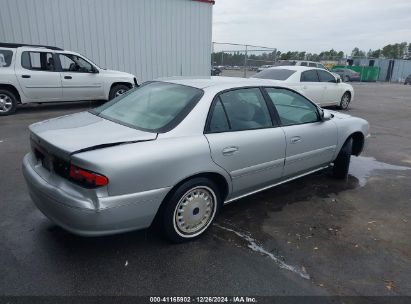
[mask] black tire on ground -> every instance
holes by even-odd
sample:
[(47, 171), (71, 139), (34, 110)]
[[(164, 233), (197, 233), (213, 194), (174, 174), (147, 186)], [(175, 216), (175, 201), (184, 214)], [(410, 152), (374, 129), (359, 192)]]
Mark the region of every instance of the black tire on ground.
[(347, 177), (349, 169), (351, 155), (352, 153), (352, 149), (353, 139), (350, 137), (351, 138), (347, 139), (340, 151), (335, 161), (334, 162), (333, 172), (333, 176), (338, 179), (343, 179)]
[[(217, 186), (212, 180), (202, 177), (194, 178), (184, 183), (176, 189), (169, 199), (163, 203), (166, 203), (161, 215), (163, 232), (166, 238), (172, 242), (176, 243), (180, 243), (196, 239), (202, 235), (211, 225), (218, 213), (221, 203), (221, 195)], [(206, 221), (194, 232), (189, 232), (183, 231), (180, 225), (185, 225), (184, 211), (190, 217), (200, 216), (197, 218), (207, 218), (207, 214), (211, 214)], [(195, 194), (198, 190), (207, 192), (210, 194), (209, 199), (212, 199), (212, 207), (206, 213), (207, 207), (196, 203), (195, 199), (202, 199), (198, 196), (196, 198)], [(184, 206), (183, 202), (187, 202), (185, 198), (195, 198), (190, 202), (189, 202)], [(178, 220), (181, 224), (176, 224)], [(187, 219), (187, 225), (190, 223)], [(177, 219), (180, 215), (181, 219)], [(193, 194), (191, 197), (189, 194)]]
[(349, 82), (350, 81), (350, 77), (349, 76), (345, 76), (344, 78), (344, 82)]
[(117, 84), (119, 85), (114, 85), (111, 89), (109, 95), (109, 100), (111, 100), (118, 96), (123, 94), (130, 89), (130, 87), (126, 85), (122, 84)]
[(349, 106), (351, 99), (351, 94), (349, 92), (345, 92), (341, 98), (341, 99), (340, 103), (339, 108), (343, 110), (347, 110)]
[(4, 116), (13, 114), (16, 110), (17, 106), (17, 99), (15, 95), (11, 92), (8, 90), (0, 89), (0, 116)]

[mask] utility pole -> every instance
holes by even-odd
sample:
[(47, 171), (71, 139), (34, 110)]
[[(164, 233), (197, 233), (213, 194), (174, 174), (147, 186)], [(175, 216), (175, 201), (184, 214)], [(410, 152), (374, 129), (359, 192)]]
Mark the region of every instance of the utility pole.
[(248, 49), (248, 45), (245, 45), (245, 50), (244, 65), (244, 78), (246, 78), (247, 74), (247, 63)]

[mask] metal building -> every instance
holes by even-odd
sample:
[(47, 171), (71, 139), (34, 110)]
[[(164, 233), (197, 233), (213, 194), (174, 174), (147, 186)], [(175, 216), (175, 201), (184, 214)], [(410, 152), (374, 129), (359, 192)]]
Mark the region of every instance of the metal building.
[(411, 61), (402, 59), (386, 59), (378, 58), (374, 59), (364, 58), (354, 59), (354, 65), (363, 66), (369, 66), (371, 65), (380, 68), (378, 79), (378, 81), (398, 82), (403, 83), (409, 74), (411, 76)]
[(144, 81), (167, 76), (204, 76), (210, 74), (212, 39), (212, 7), (215, 1), (209, 0), (0, 0), (0, 42), (7, 42), (52, 45), (83, 54), (101, 67), (129, 72), (135, 75), (140, 83)]

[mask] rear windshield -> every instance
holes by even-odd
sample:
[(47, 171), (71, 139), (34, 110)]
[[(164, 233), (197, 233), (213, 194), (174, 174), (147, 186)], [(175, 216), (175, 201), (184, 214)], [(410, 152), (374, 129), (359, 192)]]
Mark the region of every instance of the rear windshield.
[(166, 132), (170, 130), (180, 123), (191, 110), (203, 95), (203, 91), (199, 89), (182, 85), (164, 82), (152, 82), (141, 85), (142, 86), (114, 99), (106, 104), (91, 111), (92, 113), (112, 121), (131, 127), (152, 132)]
[(6, 67), (10, 66), (12, 60), (13, 52), (9, 50), (0, 49), (0, 67)]
[(284, 80), (288, 79), (291, 75), (295, 73), (295, 71), (286, 69), (268, 69), (260, 72), (253, 76), (253, 78), (271, 79), (274, 80)]

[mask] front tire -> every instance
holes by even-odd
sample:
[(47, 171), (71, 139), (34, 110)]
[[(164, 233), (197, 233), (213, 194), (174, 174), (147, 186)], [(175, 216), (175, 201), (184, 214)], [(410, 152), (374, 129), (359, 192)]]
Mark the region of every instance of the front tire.
[(123, 94), (129, 90), (130, 88), (129, 86), (122, 84), (117, 84), (119, 85), (114, 85), (111, 89), (109, 95), (109, 100), (111, 100)]
[(7, 90), (0, 90), (0, 116), (4, 116), (13, 114), (16, 110), (17, 106), (17, 99), (13, 93)]
[(221, 197), (218, 188), (214, 182), (206, 178), (194, 178), (179, 186), (166, 203), (162, 216), (163, 227), (166, 238), (175, 243), (185, 242), (197, 238), (207, 230), (214, 220), (219, 210)]
[(349, 169), (351, 155), (352, 153), (352, 149), (353, 139), (350, 137), (344, 144), (339, 153), (335, 161), (334, 160), (333, 172), (333, 176), (338, 179), (343, 179), (347, 177)]
[(347, 110), (349, 106), (351, 99), (351, 94), (349, 92), (345, 92), (342, 97), (341, 99), (339, 108), (343, 110)]

